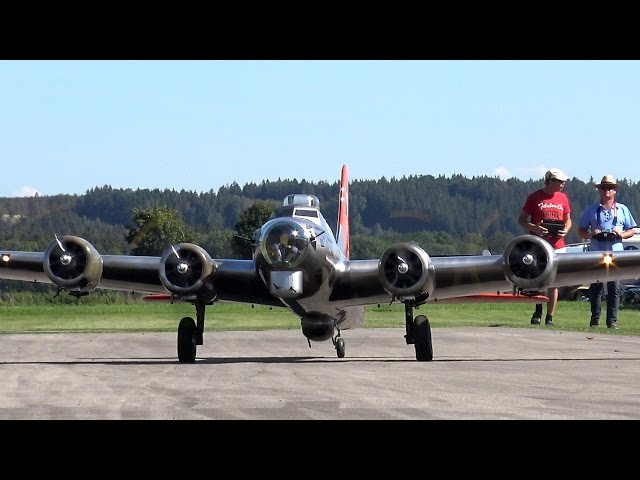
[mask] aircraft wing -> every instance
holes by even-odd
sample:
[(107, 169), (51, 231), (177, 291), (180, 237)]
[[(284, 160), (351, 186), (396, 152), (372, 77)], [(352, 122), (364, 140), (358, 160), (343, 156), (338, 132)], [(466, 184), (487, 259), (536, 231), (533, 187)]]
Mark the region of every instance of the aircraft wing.
[(65, 268), (62, 264), (63, 260), (57, 259), (49, 265), (45, 261), (48, 257), (47, 252), (29, 252), (4, 250), (0, 252), (0, 278), (37, 283), (55, 284), (64, 289), (69, 288), (78, 292), (83, 291), (90, 291), (99, 285), (104, 289), (133, 290), (144, 292), (166, 292), (159, 278), (158, 273), (160, 257), (109, 255), (99, 256), (91, 246), (87, 251), (78, 248), (74, 254), (80, 253), (84, 258), (70, 260), (69, 271), (64, 273), (58, 272), (58, 267)]
[[(271, 295), (256, 271), (254, 262), (250, 260), (226, 259), (211, 259), (203, 249), (194, 245), (182, 246), (183, 259), (188, 268), (187, 273), (183, 275), (176, 273), (180, 265), (172, 255), (156, 256), (100, 255), (89, 242), (78, 237), (69, 236), (55, 242), (44, 252), (0, 251), (0, 278), (38, 283), (54, 284), (72, 294), (78, 295), (90, 292), (95, 288), (156, 294), (173, 293), (187, 298), (203, 294), (204, 298), (249, 303), (284, 306)], [(65, 265), (65, 253), (69, 253), (69, 263)]]
[[(361, 260), (347, 260), (331, 275), (336, 279), (329, 294), (323, 301), (320, 295), (315, 303), (330, 302), (336, 307), (367, 305), (389, 301), (395, 298), (415, 304), (482, 295), (478, 300), (489, 301), (488, 295), (525, 294), (529, 296), (543, 293), (547, 288), (640, 277), (640, 251), (557, 253), (539, 237), (524, 235), (514, 239), (501, 255), (431, 257), (415, 243), (399, 243), (388, 248), (379, 259)], [(212, 259), (204, 249), (194, 244), (176, 244), (160, 256), (100, 255), (89, 242), (79, 237), (66, 236), (53, 242), (45, 252), (0, 251), (0, 278), (54, 284), (72, 294), (81, 295), (97, 288), (154, 293), (171, 293), (188, 299), (197, 296), (206, 301), (218, 300), (283, 306), (283, 292), (270, 289), (266, 273), (260, 274), (261, 265), (253, 260)], [(317, 249), (318, 256), (328, 255)], [(312, 277), (311, 269), (305, 275)], [(317, 264), (330, 269), (330, 265)]]
[(334, 288), (334, 298), (367, 304), (382, 290), (396, 298), (417, 304), (426, 302), (461, 303), (497, 301), (526, 301), (522, 295), (531, 297), (543, 293), (550, 287), (559, 287), (640, 277), (640, 252), (632, 250), (611, 252), (556, 253), (548, 243), (538, 237), (525, 235), (513, 239), (501, 255), (491, 255), (431, 257), (415, 243), (403, 243), (391, 246), (379, 260), (351, 260), (347, 264), (348, 279)]

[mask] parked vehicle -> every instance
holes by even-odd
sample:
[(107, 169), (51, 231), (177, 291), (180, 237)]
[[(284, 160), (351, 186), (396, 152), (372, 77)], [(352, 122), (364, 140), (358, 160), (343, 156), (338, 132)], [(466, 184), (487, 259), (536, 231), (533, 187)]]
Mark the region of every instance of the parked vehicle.
[(640, 306), (640, 284), (636, 283), (637, 284), (625, 285), (621, 297), (621, 304), (628, 306)]

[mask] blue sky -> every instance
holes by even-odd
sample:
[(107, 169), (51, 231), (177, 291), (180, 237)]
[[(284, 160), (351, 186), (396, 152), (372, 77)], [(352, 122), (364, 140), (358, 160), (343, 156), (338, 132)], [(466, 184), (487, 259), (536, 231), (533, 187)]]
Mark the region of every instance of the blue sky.
[(608, 175), (640, 181), (640, 61), (515, 60), (421, 60), (417, 61), (297, 60), (120, 61), (98, 60), (40, 61), (0, 60), (0, 196), (82, 194), (92, 187), (182, 189), (199, 192), (217, 190), (220, 186), (289, 178), (337, 182), (342, 164), (348, 164), (350, 179), (379, 179), (422, 174), (540, 178), (548, 168), (557, 167), (584, 181)]

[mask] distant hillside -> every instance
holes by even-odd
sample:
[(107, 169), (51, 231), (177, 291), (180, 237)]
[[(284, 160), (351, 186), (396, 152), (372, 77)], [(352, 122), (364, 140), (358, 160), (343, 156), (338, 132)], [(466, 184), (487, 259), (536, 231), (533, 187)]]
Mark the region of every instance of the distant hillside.
[[(7, 248), (44, 249), (55, 235), (73, 234), (87, 237), (100, 251), (112, 253), (127, 252), (129, 247), (124, 240), (124, 232), (131, 223), (133, 208), (161, 205), (177, 209), (188, 225), (206, 237), (216, 231), (233, 229), (240, 213), (259, 200), (280, 204), (286, 195), (292, 193), (314, 194), (319, 198), (322, 211), (334, 228), (337, 215), (338, 183), (287, 180), (265, 181), (258, 185), (251, 183), (241, 187), (235, 184), (204, 193), (153, 189), (115, 189), (107, 185), (89, 190), (83, 195), (63, 195), (11, 198), (0, 198), (0, 246)], [(420, 232), (441, 233), (458, 240), (473, 238), (494, 250), (506, 244), (510, 237), (523, 233), (516, 220), (527, 194), (542, 186), (542, 181), (502, 180), (496, 177), (480, 177), (415, 175), (407, 177), (352, 182), (350, 186), (350, 218), (352, 235), (379, 238), (410, 237)], [(583, 209), (598, 198), (593, 185), (574, 179), (567, 182), (565, 191), (572, 202), (572, 217), (576, 223)], [(640, 219), (640, 185), (623, 179), (618, 200), (627, 204), (635, 215)], [(575, 227), (567, 238), (569, 242), (579, 242)]]

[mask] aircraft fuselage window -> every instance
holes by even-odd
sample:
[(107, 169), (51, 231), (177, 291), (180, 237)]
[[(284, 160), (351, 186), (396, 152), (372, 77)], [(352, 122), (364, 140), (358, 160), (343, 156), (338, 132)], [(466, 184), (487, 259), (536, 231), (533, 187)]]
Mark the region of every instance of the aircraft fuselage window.
[(318, 217), (318, 213), (316, 210), (302, 209), (296, 209), (294, 215), (296, 216), (311, 217), (316, 218)]

